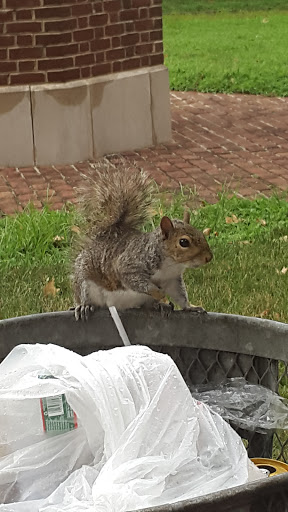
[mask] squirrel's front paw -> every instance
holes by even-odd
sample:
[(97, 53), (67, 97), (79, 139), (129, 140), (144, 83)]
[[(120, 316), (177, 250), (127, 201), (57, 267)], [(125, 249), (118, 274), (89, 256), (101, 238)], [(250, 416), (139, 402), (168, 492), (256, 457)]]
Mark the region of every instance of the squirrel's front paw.
[(155, 309), (160, 312), (162, 317), (169, 317), (172, 311), (173, 313), (174, 309), (174, 304), (171, 302), (159, 302), (154, 305), (154, 309)]
[(87, 321), (91, 313), (92, 313), (95, 311), (95, 307), (92, 305), (79, 305), (74, 308), (69, 308), (71, 309), (75, 309), (75, 317), (76, 321), (80, 321), (78, 320), (84, 321), (86, 320)]
[(206, 313), (207, 315), (207, 311), (203, 308), (200, 306), (195, 306), (191, 304), (187, 307), (182, 309), (185, 311), (188, 311), (198, 313), (203, 313), (201, 314)]
[(150, 291), (150, 295), (157, 301), (161, 301), (165, 300), (166, 297), (164, 292), (160, 289), (159, 288), (155, 288)]

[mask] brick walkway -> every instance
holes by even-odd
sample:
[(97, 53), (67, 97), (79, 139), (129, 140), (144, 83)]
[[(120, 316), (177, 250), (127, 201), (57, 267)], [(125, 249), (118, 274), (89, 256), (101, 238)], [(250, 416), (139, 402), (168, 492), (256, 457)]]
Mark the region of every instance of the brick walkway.
[[(171, 92), (171, 100), (173, 131), (173, 139), (171, 143), (135, 152), (130, 152), (123, 155), (130, 165), (134, 162), (148, 171), (158, 182), (168, 189), (175, 189), (181, 183), (197, 189), (200, 198), (213, 202), (217, 200), (217, 194), (224, 186), (240, 196), (253, 197), (257, 194), (269, 195), (273, 189), (288, 190), (288, 98), (271, 98), (243, 95), (206, 94), (190, 92)], [(21, 211), (30, 199), (38, 207), (48, 200), (54, 208), (59, 208), (67, 201), (75, 201), (74, 187), (80, 186), (85, 176), (93, 174), (93, 169), (88, 162), (65, 166), (18, 168), (0, 168), (0, 213), (9, 214), (16, 210)], [(117, 160), (117, 156), (111, 156), (111, 160)]]

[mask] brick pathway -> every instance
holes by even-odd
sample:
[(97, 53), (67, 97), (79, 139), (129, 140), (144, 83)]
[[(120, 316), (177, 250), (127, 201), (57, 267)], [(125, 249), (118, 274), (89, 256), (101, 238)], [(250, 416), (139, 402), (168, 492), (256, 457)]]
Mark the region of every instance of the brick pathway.
[[(158, 182), (168, 189), (175, 189), (181, 183), (197, 189), (200, 198), (213, 202), (217, 200), (217, 194), (224, 186), (240, 196), (253, 197), (257, 194), (269, 195), (273, 189), (288, 190), (288, 98), (272, 98), (244, 95), (205, 94), (190, 92), (171, 92), (171, 106), (173, 129), (173, 139), (171, 143), (122, 155), (130, 164), (134, 162), (148, 171)], [(21, 211), (30, 199), (38, 207), (48, 200), (54, 208), (59, 208), (67, 201), (75, 201), (74, 187), (80, 186), (86, 175), (93, 173), (93, 167), (87, 162), (66, 166), (19, 168), (0, 168), (0, 213), (9, 214), (16, 210)], [(118, 156), (111, 156), (111, 160), (117, 160)]]

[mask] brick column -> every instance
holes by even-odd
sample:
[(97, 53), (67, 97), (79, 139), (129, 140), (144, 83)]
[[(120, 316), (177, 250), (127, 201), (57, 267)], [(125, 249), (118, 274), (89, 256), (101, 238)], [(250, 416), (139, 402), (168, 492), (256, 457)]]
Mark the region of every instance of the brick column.
[(73, 163), (82, 160), (96, 158), (109, 153), (138, 149), (170, 140), (171, 128), (169, 109), (169, 83), (167, 70), (163, 64), (162, 19), (161, 0), (0, 0), (0, 117), (0, 166), (19, 166)]
[(34, 84), (64, 82), (156, 65), (163, 64), (162, 24), (162, 15), (161, 0), (0, 0), (0, 81), (0, 85)]

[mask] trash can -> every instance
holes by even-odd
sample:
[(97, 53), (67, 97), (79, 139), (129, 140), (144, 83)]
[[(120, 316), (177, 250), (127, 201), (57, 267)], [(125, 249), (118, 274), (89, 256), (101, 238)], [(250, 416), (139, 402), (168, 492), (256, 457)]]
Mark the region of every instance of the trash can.
[[(206, 315), (180, 311), (173, 312), (167, 318), (159, 313), (132, 310), (121, 312), (120, 316), (132, 344), (148, 345), (151, 349), (170, 355), (175, 362), (188, 386), (209, 383), (218, 384), (227, 378), (243, 377), (250, 383), (262, 385), (278, 393), (280, 383), (288, 378), (288, 325), (268, 320), (241, 316), (212, 313)], [(0, 362), (19, 343), (52, 343), (72, 350), (82, 355), (86, 355), (97, 350), (104, 350), (123, 345), (108, 310), (99, 310), (86, 322), (75, 322), (73, 312), (61, 312), (33, 315), (0, 321)], [(145, 512), (213, 512), (241, 512), (288, 511), (288, 474), (273, 476), (264, 480), (170, 505), (145, 509)], [(249, 457), (257, 457), (276, 458), (288, 463), (288, 434), (267, 432), (259, 433), (240, 430), (240, 436), (246, 440)]]

